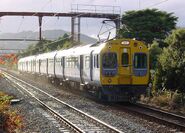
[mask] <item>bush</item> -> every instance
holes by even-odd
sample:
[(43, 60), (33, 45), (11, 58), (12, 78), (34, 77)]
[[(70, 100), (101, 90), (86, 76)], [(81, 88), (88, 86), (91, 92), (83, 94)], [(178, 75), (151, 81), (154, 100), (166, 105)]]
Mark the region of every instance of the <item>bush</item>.
[(162, 91), (161, 93), (155, 96), (151, 99), (151, 103), (152, 103), (158, 106), (163, 107), (168, 106), (171, 98), (170, 99), (170, 94), (166, 91)]
[(22, 117), (19, 115), (18, 114), (16, 111), (8, 111), (4, 113), (5, 117), (5, 121), (4, 126), (6, 131), (10, 133), (13, 133), (20, 130), (20, 128), (21, 130), (23, 126), (22, 123)]
[(158, 62), (159, 63), (158, 68), (156, 74), (156, 84), (155, 86), (159, 88), (157, 89), (162, 89), (163, 87), (171, 91), (173, 91), (177, 90), (182, 93), (185, 93), (185, 70), (185, 29), (176, 29), (178, 30), (174, 30), (172, 34), (167, 37), (165, 41), (169, 46), (166, 48), (164, 48), (162, 53), (159, 57)]
[(2, 92), (0, 92), (0, 126), (3, 127), (3, 131), (4, 130), (8, 133), (15, 133), (17, 131), (21, 130), (23, 126), (22, 122), (22, 118), (19, 114), (18, 116), (18, 112), (11, 110), (10, 110), (9, 106), (10, 108), (10, 101), (12, 98), (12, 96), (8, 96), (8, 95)]
[(150, 62), (150, 69), (154, 69), (155, 70), (157, 66), (158, 62), (158, 56), (162, 53), (162, 49), (159, 47), (159, 43), (157, 41), (153, 41), (153, 42), (149, 48)]

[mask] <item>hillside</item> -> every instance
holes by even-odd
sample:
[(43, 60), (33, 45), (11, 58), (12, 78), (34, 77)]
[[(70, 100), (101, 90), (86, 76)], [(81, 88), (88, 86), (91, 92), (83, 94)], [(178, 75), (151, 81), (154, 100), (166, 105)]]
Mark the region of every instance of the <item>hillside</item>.
[[(21, 38), (38, 39), (38, 32), (26, 31), (22, 31), (24, 32), (14, 33), (6, 33), (0, 34), (0, 39), (16, 39)], [(10, 48), (14, 49), (15, 48), (20, 49), (18, 48), (24, 49), (28, 47), (30, 45), (35, 43), (37, 42), (26, 42), (10, 41), (0, 41), (0, 50), (1, 48), (6, 49)], [(64, 35), (65, 33), (69, 33), (69, 32), (62, 30), (46, 30), (42, 32), (43, 39), (44, 38), (48, 40), (55, 40), (59, 37)], [(81, 42), (86, 43), (92, 43), (96, 42), (96, 39), (90, 37), (86, 35), (83, 35), (82, 33), (81, 38)]]

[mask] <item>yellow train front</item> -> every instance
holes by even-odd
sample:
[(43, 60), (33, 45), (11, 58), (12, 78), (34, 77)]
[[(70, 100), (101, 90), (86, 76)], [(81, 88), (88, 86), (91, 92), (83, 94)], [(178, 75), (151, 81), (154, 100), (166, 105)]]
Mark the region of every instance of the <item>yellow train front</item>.
[(107, 100), (114, 101), (125, 101), (132, 100), (136, 98), (140, 95), (146, 92), (147, 84), (148, 86), (149, 74), (149, 56), (147, 47), (143, 42), (130, 39), (115, 39), (117, 40), (112, 40), (107, 42), (105, 46), (101, 51), (101, 59), (100, 80), (102, 86), (100, 91), (99, 92), (99, 97), (109, 99)]

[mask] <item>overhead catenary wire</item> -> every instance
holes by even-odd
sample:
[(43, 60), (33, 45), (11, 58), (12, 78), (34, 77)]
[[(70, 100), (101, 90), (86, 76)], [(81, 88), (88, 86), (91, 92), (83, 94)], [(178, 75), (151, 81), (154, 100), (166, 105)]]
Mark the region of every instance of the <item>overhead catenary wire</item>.
[[(157, 6), (169, 1), (170, 0), (164, 0), (159, 2), (146, 7), (145, 8), (145, 9)], [(130, 32), (127, 27), (129, 27), (127, 25), (123, 24), (122, 23), (123, 27), (128, 31), (126, 32)], [(139, 0), (139, 11), (141, 8), (141, 0)]]
[[(48, 0), (48, 1), (45, 5), (44, 4), (41, 8), (42, 11), (46, 6), (52, 2), (52, 0)], [(24, 38), (28, 39), (31, 35), (31, 33)], [(37, 12), (35, 12), (32, 16), (38, 15), (37, 14)], [(38, 31), (37, 30), (37, 29), (33, 31), (34, 32)], [(22, 41), (22, 43), (23, 43), (23, 42)]]
[(156, 3), (145, 8), (149, 8), (160, 5), (170, 0), (163, 0), (163, 1)]
[(24, 16), (23, 16), (21, 21), (17, 29), (17, 32), (19, 32), (21, 28), (22, 24), (23, 26), (24, 20)]
[[(50, 0), (40, 9), (42, 9), (49, 4), (52, 0)], [(86, 14), (90, 14), (88, 13), (81, 13), (75, 16), (76, 17), (81, 17), (79, 16)], [(21, 25), (19, 26), (17, 31), (19, 31), (21, 27), (24, 20), (21, 20), (23, 21), (19, 24)], [(28, 33), (30, 34), (25, 37), (26, 39), (30, 37), (31, 33)], [(37, 14), (37, 12), (36, 12), (31, 16), (36, 16)], [(53, 15), (54, 17), (58, 15), (58, 13), (56, 13)], [(49, 21), (45, 21), (45, 23), (51, 21), (50, 19)], [(37, 30), (33, 30), (33, 32), (38, 30), (36, 29)], [(119, 16), (119, 18), (120, 18), (120, 17)]]

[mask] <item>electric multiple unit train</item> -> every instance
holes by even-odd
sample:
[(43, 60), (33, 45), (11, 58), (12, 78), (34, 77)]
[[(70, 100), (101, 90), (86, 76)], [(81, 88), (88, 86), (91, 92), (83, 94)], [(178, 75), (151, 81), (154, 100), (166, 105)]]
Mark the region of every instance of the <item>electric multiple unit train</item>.
[(18, 64), (18, 70), (21, 72), (32, 73), (46, 76), (51, 78), (60, 80), (60, 82), (65, 83), (75, 83), (89, 89), (95, 90), (100, 98), (106, 98), (111, 101), (126, 101), (139, 96), (141, 94), (145, 93), (147, 86), (149, 78), (149, 57), (148, 50), (146, 46), (143, 42), (135, 40), (129, 39), (113, 39), (108, 41), (99, 43), (86, 45), (82, 45), (63, 50), (26, 57), (19, 59)]

